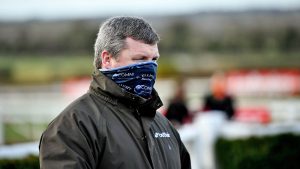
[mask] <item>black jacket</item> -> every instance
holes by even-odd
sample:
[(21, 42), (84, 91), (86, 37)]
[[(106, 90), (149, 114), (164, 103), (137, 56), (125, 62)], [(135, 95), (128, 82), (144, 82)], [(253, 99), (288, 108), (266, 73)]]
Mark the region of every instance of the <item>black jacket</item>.
[(90, 89), (86, 94), (79, 98), (66, 108), (55, 120), (51, 122), (46, 130), (43, 134), (40, 141), (40, 163), (41, 169), (187, 169), (191, 168), (190, 157), (177, 132), (166, 118), (155, 111), (163, 105), (155, 90), (150, 100), (147, 100), (124, 91), (120, 87), (97, 70), (93, 77)]
[(235, 112), (234, 107), (234, 101), (232, 97), (230, 96), (226, 96), (222, 99), (217, 99), (212, 95), (214, 94), (208, 94), (204, 99), (204, 111), (218, 110), (224, 112), (227, 118), (228, 119), (232, 119), (232, 116), (233, 118)]

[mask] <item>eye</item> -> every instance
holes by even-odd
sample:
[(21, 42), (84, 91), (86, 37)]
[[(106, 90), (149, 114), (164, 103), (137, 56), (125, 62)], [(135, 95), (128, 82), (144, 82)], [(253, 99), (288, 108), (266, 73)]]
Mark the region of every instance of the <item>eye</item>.
[(138, 62), (142, 62), (148, 59), (147, 58), (147, 57), (136, 57), (138, 58), (134, 58), (133, 60)]
[(132, 59), (135, 61), (139, 62), (143, 62), (145, 60), (143, 59)]

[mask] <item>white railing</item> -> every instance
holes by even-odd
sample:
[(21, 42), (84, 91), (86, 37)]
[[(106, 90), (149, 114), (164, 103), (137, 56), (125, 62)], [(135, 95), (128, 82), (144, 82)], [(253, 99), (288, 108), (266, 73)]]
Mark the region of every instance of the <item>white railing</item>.
[(38, 147), (39, 143), (37, 142), (33, 142), (29, 143), (25, 143), (10, 145), (0, 146), (0, 158), (5, 159), (12, 159), (23, 158), (29, 155), (33, 155), (37, 156), (39, 152), (39, 148)]
[(238, 122), (234, 121), (227, 121), (223, 113), (219, 112), (207, 112), (205, 113), (197, 113), (200, 115), (195, 118), (194, 123), (184, 126), (179, 130), (182, 139), (185, 143), (191, 155), (192, 168), (197, 169), (216, 169), (215, 165), (216, 163), (214, 157), (214, 146), (216, 139), (220, 137), (228, 139), (237, 139), (250, 137), (254, 136), (256, 137), (260, 137), (268, 135), (275, 135), (285, 133), (291, 133), (300, 134), (300, 125), (299, 121), (279, 122), (267, 124)]

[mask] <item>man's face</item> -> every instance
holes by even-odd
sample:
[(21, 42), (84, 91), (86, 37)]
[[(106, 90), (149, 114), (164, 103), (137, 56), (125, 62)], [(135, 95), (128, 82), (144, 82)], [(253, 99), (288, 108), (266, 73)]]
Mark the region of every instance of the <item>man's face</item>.
[(152, 45), (146, 44), (140, 41), (137, 41), (129, 37), (125, 39), (126, 43), (126, 45), (125, 49), (122, 49), (118, 57), (114, 59), (108, 52), (105, 56), (105, 53), (102, 53), (102, 68), (110, 69), (128, 65), (140, 62), (151, 61), (156, 61), (159, 57), (159, 53), (158, 49), (157, 44)]

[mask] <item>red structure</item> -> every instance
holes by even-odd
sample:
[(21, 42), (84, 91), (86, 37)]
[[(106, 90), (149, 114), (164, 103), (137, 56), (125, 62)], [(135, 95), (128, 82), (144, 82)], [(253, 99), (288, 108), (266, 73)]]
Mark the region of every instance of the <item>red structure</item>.
[(244, 70), (234, 71), (228, 72), (227, 77), (227, 83), (228, 91), (233, 94), (236, 95), (258, 96), (277, 95), (295, 95), (300, 94), (300, 70), (278, 69), (273, 70)]

